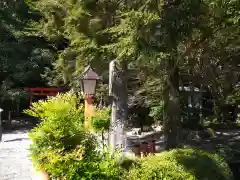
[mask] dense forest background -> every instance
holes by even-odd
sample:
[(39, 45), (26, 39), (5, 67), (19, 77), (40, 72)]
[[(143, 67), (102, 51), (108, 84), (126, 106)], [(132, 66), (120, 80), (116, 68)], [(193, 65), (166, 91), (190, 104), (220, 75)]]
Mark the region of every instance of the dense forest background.
[(132, 1), (116, 0), (17, 0), (1, 0), (0, 5), (0, 88), (0, 104), (3, 109), (19, 112), (28, 106), (28, 94), (25, 90), (26, 87), (47, 87), (52, 86), (77, 87), (79, 82), (75, 80), (80, 74), (85, 66), (89, 64), (102, 76), (102, 81), (98, 88), (96, 97), (107, 105), (108, 97), (108, 65), (111, 60), (117, 59), (120, 70), (124, 76), (118, 77), (128, 86), (121, 89), (127, 92), (129, 120), (141, 126), (155, 122), (159, 122), (163, 124), (172, 143), (168, 146), (174, 146), (181, 125), (194, 126), (207, 122), (235, 122), (239, 120), (240, 84), (240, 2), (236, 0), (198, 0), (194, 1), (184, 0), (136, 0)]

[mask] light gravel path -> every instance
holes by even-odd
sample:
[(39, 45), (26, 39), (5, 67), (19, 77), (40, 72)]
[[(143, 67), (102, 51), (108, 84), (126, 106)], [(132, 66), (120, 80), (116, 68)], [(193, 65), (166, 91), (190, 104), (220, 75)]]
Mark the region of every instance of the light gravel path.
[(1, 143), (0, 141), (0, 180), (32, 180), (33, 172), (33, 168), (28, 156), (28, 149), (30, 144), (30, 140), (28, 139), (27, 132), (25, 131), (16, 131), (11, 133), (3, 134), (3, 138)]

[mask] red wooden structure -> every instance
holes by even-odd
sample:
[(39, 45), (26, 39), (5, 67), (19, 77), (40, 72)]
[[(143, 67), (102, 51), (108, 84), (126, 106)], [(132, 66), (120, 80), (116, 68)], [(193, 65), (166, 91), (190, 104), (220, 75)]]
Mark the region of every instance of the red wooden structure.
[(29, 97), (30, 105), (32, 104), (32, 100), (34, 96), (41, 96), (43, 97), (46, 96), (44, 97), (49, 96), (56, 96), (58, 93), (63, 92), (64, 92), (64, 89), (60, 88), (26, 88), (26, 90), (30, 92)]

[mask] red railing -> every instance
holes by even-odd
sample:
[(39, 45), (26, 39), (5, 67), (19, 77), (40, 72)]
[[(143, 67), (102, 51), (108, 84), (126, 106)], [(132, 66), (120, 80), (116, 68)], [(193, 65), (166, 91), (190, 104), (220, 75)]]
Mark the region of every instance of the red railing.
[(31, 105), (33, 97), (36, 96), (56, 96), (58, 93), (66, 91), (62, 88), (56, 88), (50, 87), (52, 88), (26, 88), (25, 90), (29, 91), (30, 93), (29, 92), (29, 97), (30, 105)]

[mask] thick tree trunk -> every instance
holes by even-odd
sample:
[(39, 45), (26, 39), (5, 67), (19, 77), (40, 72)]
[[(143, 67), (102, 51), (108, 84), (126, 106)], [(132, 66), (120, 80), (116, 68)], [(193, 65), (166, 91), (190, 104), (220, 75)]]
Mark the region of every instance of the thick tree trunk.
[(165, 112), (164, 130), (165, 136), (165, 141), (166, 149), (169, 150), (178, 147), (179, 142), (180, 128), (180, 123), (181, 125), (180, 118), (180, 111), (179, 90), (179, 73), (178, 69), (175, 65), (175, 63), (174, 59), (170, 59), (168, 63), (167, 68), (168, 75), (167, 76), (166, 90), (164, 94)]

